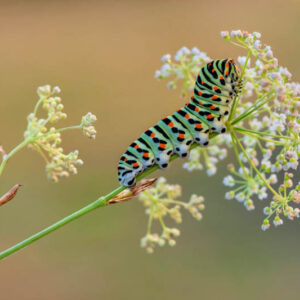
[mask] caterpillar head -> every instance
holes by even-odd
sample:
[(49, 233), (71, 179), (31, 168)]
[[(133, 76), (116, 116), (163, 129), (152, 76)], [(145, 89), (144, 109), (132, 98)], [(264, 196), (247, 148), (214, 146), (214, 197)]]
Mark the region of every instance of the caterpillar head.
[(229, 59), (228, 58), (227, 63), (232, 67), (228, 69), (230, 69), (230, 74), (228, 75), (232, 78), (231, 79), (233, 90), (237, 93), (239, 93), (241, 90), (243, 83), (243, 81), (240, 76), (241, 75), (240, 71), (238, 67), (234, 61), (233, 59)]

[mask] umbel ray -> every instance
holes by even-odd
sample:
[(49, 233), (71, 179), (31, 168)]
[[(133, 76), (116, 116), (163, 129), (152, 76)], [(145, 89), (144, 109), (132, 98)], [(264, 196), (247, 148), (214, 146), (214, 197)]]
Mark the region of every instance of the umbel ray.
[(213, 60), (201, 68), (197, 76), (194, 87), (194, 94), (188, 103), (171, 115), (164, 118), (155, 125), (147, 130), (136, 140), (130, 145), (119, 161), (118, 170), (118, 176), (120, 184), (127, 187), (134, 187), (136, 184), (136, 178), (138, 175), (156, 164), (162, 169), (167, 168), (172, 154), (177, 154), (181, 157), (187, 157), (191, 144), (196, 143), (203, 147), (209, 145), (209, 134), (214, 132), (221, 133), (225, 133), (226, 129), (225, 122), (230, 110), (232, 101), (241, 90), (242, 85), (236, 65), (232, 59)]

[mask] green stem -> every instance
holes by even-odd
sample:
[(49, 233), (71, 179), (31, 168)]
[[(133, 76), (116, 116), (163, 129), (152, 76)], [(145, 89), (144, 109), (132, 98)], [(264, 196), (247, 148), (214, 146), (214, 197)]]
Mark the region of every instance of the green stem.
[(125, 187), (121, 186), (104, 197), (99, 198), (95, 201), (88, 205), (84, 207), (64, 218), (41, 231), (33, 235), (21, 242), (11, 247), (0, 253), (0, 260), (16, 252), (38, 240), (43, 237), (63, 226), (95, 209), (107, 205), (108, 201), (115, 196), (125, 189)]
[(45, 132), (47, 133), (37, 136), (36, 136), (30, 141), (35, 141), (42, 138), (47, 137), (49, 135), (56, 133), (62, 132), (68, 130), (76, 129), (80, 129), (81, 127), (81, 125), (73, 125), (75, 126), (71, 126), (58, 129), (55, 130), (50, 132)]
[(271, 137), (281, 139), (285, 139), (292, 140), (294, 139), (288, 136), (275, 135), (265, 132), (259, 132), (249, 129), (239, 127), (235, 126), (235, 127), (232, 128), (235, 129), (237, 131), (243, 132), (250, 133), (258, 135), (263, 135)]
[[(33, 235), (19, 243), (7, 249), (0, 253), (0, 260), (16, 252), (38, 240), (56, 230), (86, 214), (92, 211), (97, 208), (102, 207), (107, 205), (110, 199), (111, 199), (117, 195), (121, 192), (127, 188), (123, 186), (119, 186), (119, 187), (110, 193), (103, 197), (99, 198), (90, 204), (69, 215), (68, 216), (53, 224), (39, 232)], [(158, 169), (157, 164), (144, 172), (137, 177), (137, 182), (144, 178)], [(177, 154), (173, 154), (170, 160), (171, 161), (177, 158), (178, 156)], [(210, 138), (213, 138), (219, 134), (216, 133), (210, 134)], [(192, 149), (198, 146), (198, 144), (193, 144), (190, 149)]]
[(35, 117), (37, 112), (37, 111), (40, 105), (45, 98), (44, 97), (40, 97), (34, 108), (33, 114), (34, 114)]
[(242, 163), (240, 158), (239, 155), (237, 147), (235, 140), (236, 135), (235, 137), (233, 130), (232, 132), (231, 126), (230, 128), (229, 126), (229, 130), (232, 140), (233, 147), (236, 155), (236, 157), (241, 168), (246, 179), (247, 178), (249, 177), (245, 169), (245, 167), (243, 163)]
[(259, 170), (258, 170), (253, 162), (249, 157), (246, 151), (238, 139), (234, 131), (232, 129), (231, 131), (233, 140), (234, 138), (235, 140), (242, 151), (247, 159), (249, 163), (255, 171), (257, 174), (267, 187), (274, 195), (277, 198), (283, 202), (284, 200), (270, 185), (262, 175)]
[(8, 160), (15, 154), (23, 148), (32, 141), (30, 140), (32, 139), (25, 139), (23, 142), (18, 145), (5, 156), (4, 156), (2, 161), (0, 165), (0, 176), (1, 176)]
[[(81, 125), (76, 125), (68, 127), (58, 129), (52, 132), (48, 132), (44, 134), (39, 136), (29, 137), (22, 142), (18, 145), (5, 156), (3, 158), (0, 165), (0, 176), (1, 176), (6, 165), (8, 160), (19, 151), (29, 144), (34, 142), (42, 138), (46, 137), (50, 134), (66, 131), (66, 130), (77, 129), (81, 128)], [(45, 156), (43, 155), (42, 155), (43, 157)]]
[[(238, 117), (231, 122), (232, 125), (234, 125), (238, 123), (243, 120), (254, 112), (256, 112), (257, 114), (258, 109), (264, 105), (268, 102), (273, 99), (273, 91), (269, 92), (271, 93), (266, 94), (261, 98), (259, 99), (252, 105), (247, 109)], [(264, 99), (269, 96), (271, 97), (269, 98), (265, 99), (267, 100), (261, 101)]]

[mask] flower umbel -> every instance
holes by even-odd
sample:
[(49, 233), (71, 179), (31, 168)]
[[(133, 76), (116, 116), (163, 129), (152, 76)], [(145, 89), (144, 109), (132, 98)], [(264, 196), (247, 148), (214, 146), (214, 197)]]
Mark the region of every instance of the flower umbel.
[[(254, 210), (255, 199), (267, 201), (269, 204), (265, 207), (264, 212), (267, 216), (263, 222), (262, 229), (266, 231), (270, 226), (269, 218), (273, 218), (273, 224), (277, 226), (283, 224), (280, 215), (291, 220), (300, 215), (300, 209), (290, 204), (299, 205), (300, 201), (299, 183), (295, 183), (295, 175), (299, 174), (300, 144), (300, 117), (299, 113), (300, 103), (300, 83), (291, 82), (291, 74), (287, 68), (280, 66), (270, 46), (262, 44), (261, 34), (257, 32), (250, 33), (239, 30), (221, 32), (221, 37), (226, 41), (245, 50), (246, 54), (238, 57), (236, 61), (240, 66), (241, 73), (240, 78), (243, 82), (242, 92), (234, 99), (226, 125), (228, 134), (219, 136), (213, 139), (211, 145), (206, 148), (196, 148), (191, 151), (188, 162), (184, 163), (183, 167), (189, 171), (206, 169), (208, 177), (217, 172), (216, 163), (227, 156), (227, 147), (233, 147), (239, 167), (229, 164), (229, 174), (223, 182), (232, 189), (224, 195), (226, 199), (235, 199), (243, 203), (247, 210)], [(171, 55), (167, 55), (162, 58), (164, 64), (160, 71), (156, 71), (156, 77), (160, 79), (170, 77), (176, 77), (167, 85), (174, 88), (181, 79), (183, 83), (182, 95), (186, 94), (187, 90), (193, 88), (197, 73), (202, 66), (211, 60), (207, 55), (196, 48), (190, 49), (183, 47), (175, 54), (173, 61)], [(286, 172), (284, 176), (283, 184), (278, 187), (277, 182), (282, 171)]]
[[(178, 224), (182, 222), (181, 208), (185, 209), (190, 212), (192, 216), (198, 220), (202, 220), (202, 211), (205, 207), (203, 203), (205, 198), (196, 195), (192, 195), (189, 202), (184, 202), (177, 199), (181, 194), (181, 187), (178, 185), (171, 185), (166, 183), (166, 178), (160, 177), (157, 181), (155, 187), (152, 187), (140, 194), (139, 198), (143, 203), (146, 209), (146, 214), (149, 214), (147, 234), (141, 239), (141, 246), (145, 248), (148, 253), (152, 253), (155, 245), (163, 246), (167, 243), (171, 246), (176, 245), (175, 237), (179, 237), (180, 233), (179, 229), (175, 227), (171, 228), (166, 225), (165, 218), (168, 217), (172, 219)], [(151, 232), (152, 225), (154, 220), (157, 220), (161, 226), (162, 230), (161, 234)]]
[[(68, 154), (64, 154), (63, 149), (60, 145), (62, 141), (61, 136), (61, 132), (72, 129), (81, 129), (86, 136), (95, 139), (96, 131), (92, 124), (96, 121), (96, 116), (90, 113), (82, 117), (81, 124), (69, 127), (61, 128), (57, 129), (53, 126), (49, 127), (50, 124), (54, 124), (63, 119), (67, 119), (67, 115), (63, 111), (63, 105), (59, 96), (60, 92), (59, 86), (52, 88), (48, 85), (37, 88), (37, 92), (39, 99), (32, 113), (27, 117), (28, 123), (27, 128), (24, 134), (25, 140), (27, 145), (38, 152), (43, 157), (46, 162), (46, 172), (48, 177), (56, 182), (62, 177), (66, 177), (70, 174), (77, 174), (77, 166), (82, 165), (83, 161), (78, 158), (78, 150), (73, 151)], [(46, 111), (46, 116), (44, 119), (37, 116), (40, 106)]]

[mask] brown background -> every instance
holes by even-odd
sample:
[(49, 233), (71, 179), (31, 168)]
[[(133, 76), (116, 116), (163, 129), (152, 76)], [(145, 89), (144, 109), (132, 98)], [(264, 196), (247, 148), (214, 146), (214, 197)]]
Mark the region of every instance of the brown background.
[[(212, 58), (237, 57), (245, 52), (222, 41), (219, 34), (221, 30), (241, 29), (261, 32), (265, 42), (271, 45), (280, 62), (292, 72), (295, 81), (299, 81), (299, 1), (206, 1), (192, 1), (10, 1), (0, 3), (0, 143), (8, 150), (21, 141), (27, 117), (36, 102), (36, 87), (47, 83), (60, 86), (68, 118), (63, 124), (77, 124), (82, 114), (91, 111), (98, 116), (96, 141), (90, 141), (78, 132), (64, 134), (64, 146), (66, 150), (79, 149), (85, 163), (78, 175), (56, 184), (47, 181), (42, 159), (30, 150), (22, 151), (8, 164), (0, 184), (0, 193), (4, 193), (12, 184), (21, 183), (25, 185), (15, 200), (0, 209), (0, 248), (4, 249), (117, 187), (116, 165), (120, 155), (130, 142), (151, 124), (183, 103), (178, 91), (168, 91), (165, 86), (166, 82), (160, 83), (153, 78), (154, 71), (160, 67), (160, 57), (167, 52), (173, 53), (181, 46), (197, 46)], [(1, 299), (175, 299), (297, 299), (299, 275), (299, 221), (289, 222), (282, 227), (265, 232), (260, 231), (263, 203), (257, 201), (257, 209), (249, 214), (240, 203), (224, 201), (225, 188), (220, 184), (230, 158), (220, 165), (217, 176), (208, 179), (204, 173), (189, 173), (181, 169), (182, 162), (176, 161), (166, 172), (155, 174), (167, 176), (169, 183), (180, 183), (183, 187), (185, 200), (193, 192), (206, 196), (206, 207), (203, 221), (199, 223), (186, 214), (176, 248), (166, 247), (149, 256), (139, 246), (139, 240), (146, 232), (146, 219), (141, 204), (137, 201), (96, 211), (1, 262), (0, 269), (0, 283)]]

